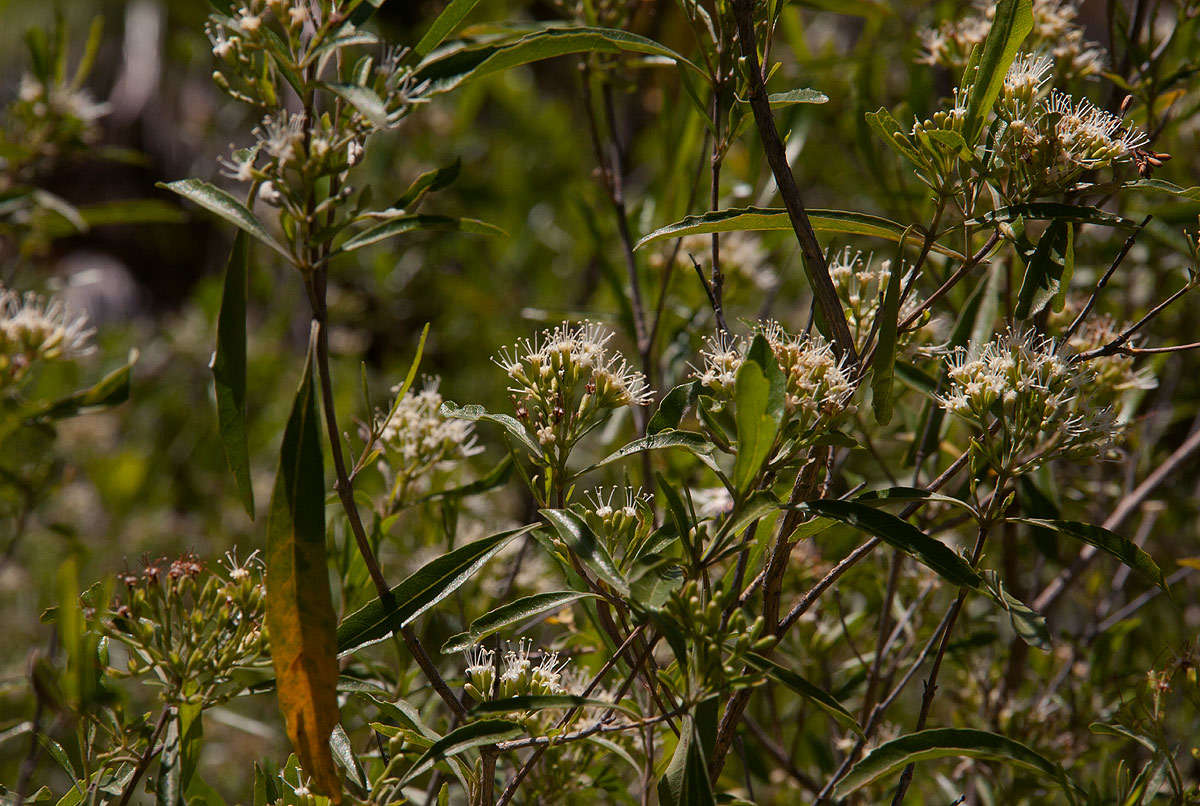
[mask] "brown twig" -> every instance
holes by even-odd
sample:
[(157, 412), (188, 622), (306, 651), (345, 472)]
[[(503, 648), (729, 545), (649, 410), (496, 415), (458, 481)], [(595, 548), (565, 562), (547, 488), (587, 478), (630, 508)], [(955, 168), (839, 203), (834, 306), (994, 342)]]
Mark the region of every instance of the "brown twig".
[(827, 328), (835, 351), (855, 365), (859, 362), (855, 348), (839, 298), (829, 274), (825, 258), (809, 219), (772, 115), (762, 73), (754, 29), (753, 10), (756, 4), (751, 0), (734, 0), (732, 6), (750, 84), (748, 97), (762, 145), (800, 246), (806, 275), (811, 287), (815, 303)]

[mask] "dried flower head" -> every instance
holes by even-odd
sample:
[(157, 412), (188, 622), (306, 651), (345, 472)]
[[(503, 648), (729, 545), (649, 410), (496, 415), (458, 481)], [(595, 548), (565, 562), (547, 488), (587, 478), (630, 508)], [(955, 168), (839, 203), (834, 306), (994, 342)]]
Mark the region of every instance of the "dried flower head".
[(950, 355), (947, 373), (950, 381), (948, 391), (938, 399), (946, 410), (980, 427), (983, 433), (976, 443), (984, 459), (1001, 472), (1011, 475), (1029, 471), (1055, 458), (1090, 456), (1104, 453), (1112, 445), (1116, 429), (1112, 409), (1101, 409), (1079, 396), (1092, 377), (1089, 369), (1066, 360), (1053, 341), (1032, 331), (1004, 333), (977, 350), (960, 348)]

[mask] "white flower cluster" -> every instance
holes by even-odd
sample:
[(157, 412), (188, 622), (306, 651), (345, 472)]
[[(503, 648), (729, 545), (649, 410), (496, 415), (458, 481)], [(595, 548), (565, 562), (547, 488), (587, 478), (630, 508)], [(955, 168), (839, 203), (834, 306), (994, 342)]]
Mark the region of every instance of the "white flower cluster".
[(0, 287), (0, 388), (20, 381), (37, 361), (72, 360), (89, 354), (94, 350), (91, 339), (95, 331), (88, 327), (86, 315), (75, 316), (58, 300), (47, 300), (33, 293), (22, 294)]
[(1008, 71), (996, 107), (997, 116), (1005, 123), (997, 145), (999, 175), (1009, 199), (1027, 199), (1069, 189), (1083, 172), (1123, 163), (1134, 163), (1141, 171), (1144, 155), (1138, 153), (1149, 141), (1144, 133), (1086, 99), (1078, 99), (1057, 90), (1049, 91), (1048, 78), (1053, 63), (1046, 57), (1020, 54)]
[[(1078, 3), (1071, 0), (1032, 0), (1034, 26), (1026, 42), (1032, 48), (1049, 53), (1059, 65), (1065, 79), (1098, 74), (1104, 67), (1106, 54), (1098, 44), (1087, 40), (1077, 20), (1079, 14)], [(924, 50), (918, 60), (923, 63), (957, 69), (965, 67), (973, 47), (982, 43), (990, 31), (996, 3), (976, 0), (977, 13), (961, 20), (948, 22), (936, 28), (927, 29), (918, 33)]]
[[(422, 390), (411, 390), (396, 402), (390, 417), (382, 424), (381, 441), (387, 450), (390, 464), (398, 477), (406, 482), (427, 471), (479, 453), (483, 450), (476, 442), (472, 423), (465, 420), (443, 418), (439, 412), (443, 399), (438, 390), (440, 381), (436, 378), (426, 378)], [(398, 386), (393, 388), (394, 394), (400, 390)]]
[(1045, 105), (1047, 114), (1056, 116), (1054, 123), (1054, 131), (1066, 157), (1084, 167), (1091, 168), (1127, 157), (1132, 151), (1145, 145), (1148, 141), (1147, 136), (1139, 130), (1131, 127), (1125, 127), (1121, 119), (1083, 99), (1077, 100), (1066, 94), (1054, 91)]
[[(828, 263), (830, 275), (843, 306), (849, 328), (857, 346), (861, 349), (875, 325), (875, 321), (882, 307), (883, 298), (892, 275), (892, 260), (874, 261), (874, 255), (865, 255), (860, 251), (852, 252), (849, 246), (841, 251), (832, 255)], [(918, 300), (911, 296), (904, 303), (900, 312), (901, 321), (917, 307)]]
[(532, 430), (541, 445), (567, 451), (583, 435), (597, 425), (607, 412), (622, 406), (647, 404), (653, 398), (644, 375), (630, 366), (627, 360), (606, 347), (614, 334), (598, 324), (586, 321), (577, 325), (564, 323), (537, 336), (523, 339), (514, 346), (503, 349), (492, 359), (515, 384), (508, 388), (513, 397), (518, 418)]
[[(496, 664), (495, 652), (478, 645), (466, 650), (467, 666), (465, 670), (467, 692), (477, 700), (505, 699), (518, 696), (544, 696), (570, 693), (564, 683), (564, 671), (570, 660), (561, 660), (558, 652), (543, 652), (536, 667), (531, 653), (531, 642), (523, 637), (516, 645), (508, 643), (501, 657), (501, 664)], [(499, 665), (499, 678), (495, 677)]]
[[(1155, 388), (1157, 382), (1151, 369), (1134, 369), (1134, 356), (1117, 353), (1091, 359), (1088, 363), (1090, 373), (1083, 385), (1085, 396), (1093, 405), (1113, 408), (1120, 422), (1126, 421), (1131, 412), (1125, 410), (1126, 398), (1130, 392)], [(1068, 339), (1067, 346), (1074, 355), (1099, 348), (1116, 340), (1128, 327), (1128, 323), (1122, 324), (1108, 314), (1090, 316)], [(1072, 309), (1069, 305), (1065, 312), (1071, 313)]]
[(1031, 330), (1023, 333), (1006, 332), (975, 351), (960, 348), (950, 356), (948, 369), (949, 389), (938, 401), (946, 410), (982, 428), (982, 437), (973, 444), (983, 452), (982, 457), (999, 471), (1011, 475), (1029, 471), (1055, 458), (1089, 456), (1103, 453), (1112, 445), (1117, 431), (1111, 409), (1102, 408), (1080, 395), (1091, 378), (1091, 371), (1064, 358), (1053, 341)]
[[(786, 421), (801, 435), (825, 428), (832, 428), (841, 417), (851, 411), (850, 402), (854, 389), (849, 370), (821, 336), (791, 335), (776, 320), (757, 323), (755, 330), (764, 336), (785, 378)], [(705, 339), (705, 348), (700, 351), (702, 366), (694, 371), (693, 376), (699, 379), (702, 385), (720, 399), (732, 399), (737, 373), (744, 361), (749, 345), (747, 340), (722, 333)]]

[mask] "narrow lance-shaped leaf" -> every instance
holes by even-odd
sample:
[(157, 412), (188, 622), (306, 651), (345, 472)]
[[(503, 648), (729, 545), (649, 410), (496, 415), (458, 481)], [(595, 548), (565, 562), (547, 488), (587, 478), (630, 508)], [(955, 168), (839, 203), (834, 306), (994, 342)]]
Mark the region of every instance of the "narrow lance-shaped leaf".
[(927, 535), (915, 526), (893, 515), (857, 502), (828, 499), (806, 502), (801, 507), (816, 514), (835, 519), (856, 527), (885, 541), (909, 554), (954, 584), (974, 588), (980, 585), (980, 577), (963, 558), (941, 542)]
[(337, 629), (337, 649), (339, 653), (346, 653), (387, 637), (396, 630), (407, 625), (458, 588), (515, 537), (533, 529), (536, 525), (529, 525), (519, 529), (507, 530), (467, 544), (431, 561), (391, 589), (392, 603), (389, 608), (377, 597), (357, 611), (345, 617)]
[(1071, 224), (1061, 220), (1055, 220), (1043, 233), (1033, 253), (1028, 259), (1018, 296), (1014, 317), (1024, 319), (1041, 311), (1058, 294), (1067, 264), (1074, 261), (1068, 253), (1072, 247)]
[[(791, 231), (790, 217), (784, 208), (745, 207), (713, 211), (687, 217), (658, 229), (645, 236), (635, 245), (635, 249), (640, 249), (657, 241), (683, 237), (688, 235), (740, 231)], [(913, 228), (907, 228), (894, 221), (875, 215), (846, 211), (823, 209), (809, 209), (808, 213), (813, 229), (819, 232), (830, 232), (877, 237), (920, 248), (924, 241), (924, 234)], [(932, 251), (960, 260), (965, 258), (958, 252), (935, 241), (931, 247)]]
[(174, 192), (217, 215), (269, 246), (285, 257), (291, 259), (287, 249), (268, 232), (263, 224), (241, 202), (225, 191), (207, 182), (197, 179), (188, 179), (157, 185)]
[(746, 655), (747, 663), (765, 673), (803, 697), (810, 700), (831, 715), (847, 724), (857, 733), (861, 734), (861, 730), (855, 718), (833, 695), (791, 670), (762, 655), (751, 652)]
[(944, 728), (921, 731), (889, 741), (877, 747), (855, 765), (837, 785), (834, 794), (835, 798), (841, 799), (868, 784), (895, 773), (910, 763), (948, 757), (963, 757), (999, 761), (1042, 774), (1057, 781), (1071, 797), (1072, 787), (1060, 767), (1025, 745), (1007, 737), (981, 730)]
[(424, 58), (443, 42), (477, 4), (480, 0), (451, 0), (430, 26), (414, 48), (413, 53), (415, 59), (420, 60)]
[(357, 234), (345, 241), (337, 251), (347, 252), (356, 250), (402, 234), (417, 231), (459, 231), (472, 234), (506, 236), (505, 231), (493, 225), (473, 219), (421, 214), (397, 218)]
[(238, 232), (227, 268), (217, 327), (217, 342), (211, 365), (214, 380), (219, 430), (226, 459), (234, 477), (241, 500), (250, 518), (254, 519), (254, 499), (250, 476), (246, 423), (246, 317), (248, 274), (249, 242), (246, 232)]
[(963, 125), (963, 134), (968, 144), (974, 146), (1003, 84), (1004, 77), (1016, 57), (1020, 44), (1033, 29), (1032, 0), (1001, 0), (996, 7), (991, 27), (985, 41), (974, 49), (963, 75), (963, 85), (970, 88), (966, 113)]
[(303, 374), (285, 430), (275, 486), (267, 520), (267, 621), (279, 703), (285, 719), (287, 733), (307, 775), (311, 775), (316, 788), (340, 804), (341, 782), (329, 747), (329, 737), (340, 720), (337, 698), (336, 618), (332, 604), (327, 565), (324, 510), (325, 488), (320, 432), (312, 372), (311, 342)]
[(401, 784), (407, 783), (433, 766), (436, 762), (462, 753), (473, 748), (514, 739), (524, 734), (524, 730), (517, 723), (506, 720), (483, 720), (465, 725), (451, 732), (433, 744), (414, 764), (401, 780)]
[(569, 510), (542, 509), (541, 514), (554, 528), (571, 553), (584, 565), (615, 590), (625, 595), (629, 594), (628, 583), (618, 569), (606, 547), (581, 517)]
[(1013, 628), (1019, 638), (1028, 645), (1048, 653), (1052, 648), (1051, 638), (1044, 618), (1030, 607), (1009, 592), (996, 572), (989, 570), (983, 572), (989, 594), (1008, 614)]
[(1094, 207), (1048, 202), (1032, 202), (993, 210), (964, 222), (968, 226), (982, 226), (1014, 222), (1019, 219), (1032, 220), (1059, 220), (1077, 223), (1085, 223), (1129, 229), (1137, 228), (1136, 221)]
[(900, 270), (892, 270), (884, 297), (884, 302), (877, 315), (881, 318), (873, 367), (872, 392), (872, 404), (877, 422), (882, 425), (888, 424), (892, 418), (893, 408), (892, 395), (899, 312), (901, 274)]
[(708, 806), (715, 803), (701, 741), (696, 731), (693, 717), (687, 716), (681, 728), (679, 740), (669, 765), (658, 785), (659, 802), (664, 806)]
[(130, 393), (132, 369), (138, 358), (138, 351), (132, 350), (128, 362), (123, 366), (109, 373), (91, 387), (74, 393), (66, 397), (35, 409), (29, 416), (30, 420), (50, 419), (54, 420), (70, 418), (88, 412), (118, 405), (128, 400)]
[(441, 648), (441, 653), (448, 654), (461, 651), (489, 636), (509, 626), (526, 622), (543, 614), (556, 611), (581, 598), (594, 597), (595, 594), (577, 591), (558, 591), (531, 595), (498, 607), (472, 621), (468, 631), (450, 638)]
[(591, 27), (558, 27), (534, 32), (514, 41), (436, 54), (419, 65), (414, 77), (417, 82), (429, 81), (429, 93), (449, 92), (465, 83), (506, 69), (557, 56), (580, 53), (632, 53), (660, 57), (693, 70), (702, 75), (700, 69), (672, 49), (650, 39), (621, 30)]
[(1032, 518), (1012, 518), (1016, 522), (1048, 529), (1091, 545), (1109, 554), (1135, 571), (1145, 579), (1165, 591), (1168, 591), (1165, 579), (1161, 570), (1150, 556), (1133, 542), (1100, 526), (1072, 521)]
[(784, 405), (784, 378), (766, 339), (760, 332), (755, 337), (747, 354), (747, 358), (738, 369), (734, 387), (734, 417), (737, 430), (738, 447), (731, 480), (739, 493), (746, 494), (757, 477), (773, 445), (782, 421)]
[(578, 473), (580, 475), (631, 455), (645, 451), (669, 448), (684, 448), (703, 460), (708, 459), (716, 447), (701, 434), (689, 430), (667, 429), (634, 440)]

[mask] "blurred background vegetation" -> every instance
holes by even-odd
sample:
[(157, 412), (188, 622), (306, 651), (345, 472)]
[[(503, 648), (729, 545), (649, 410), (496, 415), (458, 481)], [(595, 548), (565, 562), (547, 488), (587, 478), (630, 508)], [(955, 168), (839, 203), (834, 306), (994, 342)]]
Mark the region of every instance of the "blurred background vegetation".
[[(53, 28), (55, 12), (63, 13), (76, 55), (95, 15), (105, 22), (90, 90), (110, 106), (99, 145), (58, 164), (39, 184), (97, 218), (85, 233), (47, 218), (43, 241), (23, 255), (0, 246), (0, 280), (9, 287), (55, 293), (91, 317), (99, 351), (80, 364), (40, 375), (36, 394), (52, 398), (94, 381), (139, 349), (129, 403), (62, 423), (55, 438), (7, 448), (0, 465), (23, 478), (47, 478), (30, 496), (7, 489), (0, 546), (0, 731), (29, 718), (28, 652), (53, 645), (40, 611), (56, 603), (55, 573), (65, 556), (76, 555), (84, 584), (154, 556), (191, 551), (211, 562), (235, 544), (245, 552), (262, 545), (262, 521), (245, 517), (220, 449), (208, 366), (232, 229), (154, 186), (191, 175), (220, 181), (216, 157), (251, 142), (254, 113), (223, 95), (211, 81), (212, 52), (203, 31), (208, 5), (194, 0), (0, 1), (0, 99), (14, 98), (29, 62), (21, 38), (30, 27)], [(481, 218), (508, 231), (505, 239), (432, 233), (343, 256), (331, 274), (333, 347), (344, 421), (366, 415), (358, 394), (361, 357), (377, 401), (402, 377), (426, 322), (431, 330), (421, 371), (440, 375), (445, 398), (504, 410), (504, 385), (490, 358), (496, 348), (549, 323), (582, 314), (612, 324), (630, 344), (622, 251), (586, 129), (577, 58), (567, 57), (498, 75), (433, 101), (376, 143), (358, 177), (381, 197), (400, 194), (420, 172), (462, 160), (459, 179), (436, 197), (437, 212)], [(916, 30), (963, 14), (962, 4), (855, 2), (795, 2), (783, 14), (784, 82), (821, 89), (830, 102), (780, 110), (793, 163), (809, 205), (881, 213), (903, 222), (928, 220), (924, 189), (867, 128), (863, 114), (886, 105), (903, 121), (906, 111), (926, 115), (957, 78), (919, 63)], [(707, 179), (700, 180), (703, 125), (670, 68), (630, 71), (613, 104), (629, 170), (625, 194), (636, 236), (706, 207)], [(260, 250), (251, 276), (249, 442), (260, 514), (269, 497), (277, 447), (309, 330), (302, 284)], [(1122, 216), (1155, 215), (1103, 302), (1120, 319), (1134, 318), (1185, 279), (1181, 228), (1195, 224), (1200, 202), (1147, 194), (1121, 200)], [(1191, 431), (1200, 399), (1200, 351), (1155, 357), (1159, 387), (1148, 392), (1131, 446), (1130, 472), (1142, 477)], [(765, 233), (761, 256), (729, 279), (730, 320), (767, 313), (803, 327), (809, 299), (791, 233)], [(684, 376), (710, 315), (690, 265), (665, 266), (665, 249), (642, 265), (645, 288), (672, 273), (654, 387), (665, 390)], [(1177, 608), (1164, 601), (1143, 611), (1136, 643), (1121, 630), (1107, 637), (1110, 676), (1140, 675), (1195, 636), (1200, 619), (1194, 588), (1183, 585)], [(205, 765), (223, 772), (206, 778), (232, 797), (244, 792), (249, 757), (284, 752), (270, 701), (212, 728)], [(1165, 569), (1197, 554), (1200, 475), (1189, 469), (1164, 484), (1143, 517), (1149, 549)], [(1193, 89), (1168, 99), (1173, 105), (1154, 147), (1175, 157), (1155, 175), (1187, 187), (1200, 177), (1200, 98)], [(772, 202), (755, 137), (742, 136), (730, 153), (721, 180), (727, 207)], [(413, 43), (442, 5), (431, 0), (386, 3), (373, 23), (388, 41)], [(691, 51), (690, 31), (671, 0), (645, 0), (630, 26), (684, 52)], [(557, 3), (483, 0), (468, 19), (468, 26), (565, 19)], [(1104, 268), (1124, 236), (1093, 227), (1078, 244), (1077, 288), (1086, 290)], [(1195, 304), (1187, 300), (1156, 320), (1147, 342), (1165, 344), (1197, 340)], [(107, 224), (93, 206), (134, 199), (147, 224)], [(1110, 46), (1104, 3), (1086, 3), (1080, 12), (1090, 39)], [(0, 743), (0, 780), (11, 781), (27, 749), (25, 740)], [(426, 537), (385, 551), (385, 568), (417, 567), (404, 557), (440, 537), (434, 527)], [(1114, 90), (1106, 79), (1079, 82), (1078, 91), (1104, 103)], [(493, 439), (476, 461), (480, 474), (502, 455)], [(1096, 570), (1082, 586), (1101, 597), (1109, 573)], [(836, 241), (869, 251), (880, 243)], [(515, 495), (505, 505), (515, 514), (523, 502)]]

